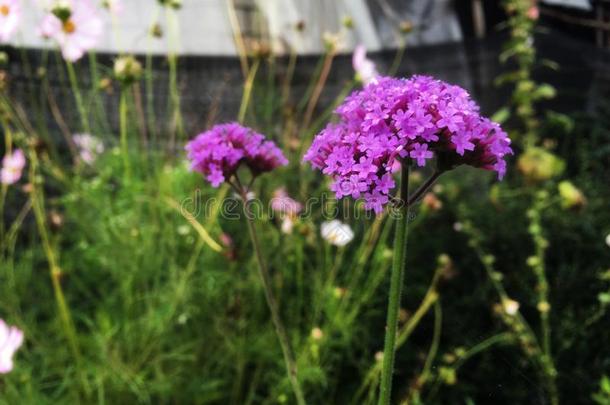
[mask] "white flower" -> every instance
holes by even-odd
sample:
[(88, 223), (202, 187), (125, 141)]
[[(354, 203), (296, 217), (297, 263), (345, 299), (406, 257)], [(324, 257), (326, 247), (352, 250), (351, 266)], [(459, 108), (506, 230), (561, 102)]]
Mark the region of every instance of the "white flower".
[(517, 301), (508, 298), (502, 301), (504, 302), (502, 303), (504, 311), (509, 315), (512, 316), (516, 315), (519, 309), (520, 305)]
[(13, 355), (21, 345), (23, 341), (23, 332), (14, 326), (9, 326), (0, 318), (0, 374), (5, 374), (9, 372), (13, 369)]
[(345, 224), (340, 221), (335, 219), (335, 220), (323, 222), (321, 225), (321, 236), (327, 241), (331, 244), (337, 246), (342, 247), (348, 244), (354, 238), (354, 234), (352, 230), (349, 225)]
[(608, 246), (610, 247), (610, 232), (606, 237), (605, 242), (607, 245)]
[(294, 221), (292, 217), (288, 216), (282, 220), (281, 229), (282, 233), (287, 234), (291, 234), (294, 226)]
[(374, 62), (366, 57), (366, 48), (360, 44), (355, 49), (353, 54), (352, 61), (353, 67), (356, 73), (357, 80), (361, 81), (365, 85), (376, 81), (376, 79), (379, 75)]
[(97, 138), (89, 134), (75, 134), (72, 138), (74, 142), (78, 149), (80, 158), (87, 164), (92, 164), (96, 160), (97, 156), (104, 152), (104, 146), (102, 142)]
[(21, 14), (20, 0), (0, 0), (0, 42), (4, 42), (8, 41), (17, 28)]

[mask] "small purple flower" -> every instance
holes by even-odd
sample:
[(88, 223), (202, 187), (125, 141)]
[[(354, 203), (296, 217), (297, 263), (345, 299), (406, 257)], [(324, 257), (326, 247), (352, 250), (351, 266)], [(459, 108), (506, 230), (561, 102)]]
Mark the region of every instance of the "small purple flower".
[(395, 186), (392, 174), (398, 170), (399, 159), (412, 159), (420, 166), (425, 166), (428, 160), (436, 156), (439, 169), (446, 170), (462, 164), (495, 171), (501, 179), (506, 171), (505, 156), (513, 153), (508, 136), (498, 125), (480, 115), (479, 108), (464, 89), (427, 76), (415, 76), (409, 79), (378, 77), (363, 89), (352, 93), (335, 111), (339, 118), (338, 122), (330, 124), (317, 135), (304, 157), (314, 167), (333, 178), (331, 188), (339, 199), (348, 195), (354, 198), (364, 197), (366, 208), (379, 212), (388, 201), (390, 193)]
[(451, 137), (451, 142), (455, 145), (456, 151), (459, 155), (463, 156), (466, 150), (470, 151), (474, 150), (475, 145), (470, 141), (470, 134), (463, 132), (459, 132), (461, 133), (457, 133)]
[(433, 153), (428, 150), (428, 144), (413, 143), (413, 148), (410, 153), (410, 157), (416, 160), (419, 167), (425, 166), (426, 162), (426, 159), (430, 159), (433, 157)]
[(365, 209), (373, 210), (377, 214), (382, 212), (385, 205), (389, 200), (388, 196), (379, 192), (374, 192), (365, 194)]
[(234, 175), (241, 164), (245, 164), (255, 176), (260, 174), (288, 164), (287, 160), (279, 148), (271, 141), (265, 140), (264, 136), (236, 123), (228, 123), (215, 126), (209, 130), (198, 135), (186, 145), (187, 157), (191, 164), (191, 169), (202, 173), (214, 188), (228, 180)]

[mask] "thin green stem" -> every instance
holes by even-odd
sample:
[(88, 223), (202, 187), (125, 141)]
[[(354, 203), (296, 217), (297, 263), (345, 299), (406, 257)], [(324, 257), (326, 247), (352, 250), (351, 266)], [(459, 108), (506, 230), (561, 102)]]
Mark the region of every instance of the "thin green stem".
[(254, 82), (258, 69), (260, 65), (260, 60), (261, 59), (257, 58), (249, 71), (248, 75), (244, 84), (244, 89), (240, 106), (238, 117), (238, 122), (243, 123), (245, 116), (247, 112), (251, 97)]
[[(406, 252), (406, 241), (409, 216), (409, 204), (403, 204), (398, 209), (398, 217), (395, 230), (394, 252), (388, 305), (384, 348), (382, 376), (380, 387), (379, 405), (390, 405), (392, 378), (394, 364), (396, 335), (401, 297), (401, 293), (404, 279)], [(406, 162), (402, 164), (400, 194), (400, 198), (404, 201), (408, 201), (409, 171), (409, 167)]]
[(129, 151), (127, 135), (127, 121), (128, 117), (127, 92), (126, 88), (121, 90), (119, 105), (120, 136), (121, 152), (123, 158), (124, 164), (125, 176), (126, 180), (129, 180), (131, 176), (131, 171), (129, 155)]
[(388, 75), (393, 77), (396, 73), (403, 59), (406, 47), (406, 41), (404, 38), (399, 40), (399, 45), (390, 69), (388, 71)]
[[(276, 300), (272, 292), (271, 279), (265, 263), (252, 216), (246, 213), (248, 228), (250, 236), (255, 252), (258, 265), (259, 274), (263, 287), (267, 304), (270, 310), (276, 333), (281, 346), (288, 376), (298, 404), (302, 405), (306, 404), (304, 396), (298, 380), (297, 368), (295, 360), (291, 350), (288, 337), (280, 317)], [(244, 194), (244, 201), (247, 201)]]
[(67, 69), (71, 87), (74, 95), (81, 121), (82, 128), (86, 133), (90, 133), (90, 127), (88, 117), (78, 83), (75, 71), (74, 66), (71, 62), (67, 61), (66, 64)]
[(43, 249), (47, 258), (52, 285), (62, 327), (67, 339), (69, 348), (70, 348), (80, 374), (85, 390), (88, 392), (89, 388), (85, 373), (82, 368), (81, 355), (78, 343), (76, 330), (74, 325), (69, 306), (64, 295), (61, 283), (61, 278), (63, 273), (59, 264), (56, 252), (51, 241), (46, 221), (47, 216), (45, 212), (44, 201), (44, 195), (42, 189), (42, 185), (37, 181), (38, 161), (35, 151), (30, 154), (30, 181), (33, 187), (30, 198), (35, 218), (41, 239)]
[(430, 374), (430, 370), (436, 356), (440, 342), (441, 331), (442, 325), (442, 308), (438, 300), (434, 303), (435, 315), (435, 319), (433, 337), (432, 343), (428, 352), (423, 369), (420, 377), (423, 384), (427, 380)]
[(178, 53), (179, 34), (178, 27), (176, 20), (176, 15), (174, 11), (168, 10), (166, 15), (169, 28), (170, 42), (170, 49), (168, 57), (169, 71), (169, 83), (171, 106), (171, 112), (172, 116), (170, 132), (171, 136), (170, 145), (172, 150), (174, 149), (176, 136), (181, 140), (184, 136), (184, 126), (181, 111), (180, 92), (178, 88)]
[(325, 57), (321, 72), (310, 99), (305, 112), (302, 125), (302, 128), (305, 129), (309, 128), (314, 111), (316, 107), (321, 94), (324, 88), (326, 82), (330, 73), (334, 58), (336, 54), (335, 50), (331, 50), (327, 52)]
[(433, 185), (443, 172), (444, 171), (435, 171), (410, 197), (406, 200), (403, 199), (403, 201), (407, 201), (407, 205), (410, 206), (417, 202), (426, 191)]
[[(479, 343), (467, 350), (465, 354), (460, 357), (453, 367), (456, 373), (464, 363), (471, 358), (476, 355), (487, 350), (496, 345), (509, 342), (513, 339), (509, 332), (505, 332), (490, 337)], [(442, 383), (441, 379), (437, 378), (433, 384), (424, 402), (425, 403), (429, 403), (435, 396)]]

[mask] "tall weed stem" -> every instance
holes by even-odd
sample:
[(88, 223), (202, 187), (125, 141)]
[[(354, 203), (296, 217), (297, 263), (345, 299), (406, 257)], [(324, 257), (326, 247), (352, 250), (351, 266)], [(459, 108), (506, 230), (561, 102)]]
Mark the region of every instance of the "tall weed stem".
[[(247, 222), (249, 233), (256, 256), (260, 278), (262, 283), (267, 304), (271, 313), (272, 320), (281, 347), (288, 376), (298, 405), (305, 405), (306, 403), (302, 389), (298, 380), (298, 375), (296, 362), (292, 352), (286, 330), (281, 320), (276, 299), (272, 291), (272, 284), (270, 275), (264, 259), (260, 243), (252, 215), (244, 210)], [(246, 195), (247, 190), (240, 185), (238, 189), (246, 205), (248, 200)]]
[(90, 133), (90, 127), (87, 113), (85, 107), (80, 89), (78, 83), (74, 66), (71, 62), (67, 61), (66, 64), (67, 69), (70, 83), (72, 91), (74, 95), (77, 107), (81, 120), (82, 128), (86, 133)]

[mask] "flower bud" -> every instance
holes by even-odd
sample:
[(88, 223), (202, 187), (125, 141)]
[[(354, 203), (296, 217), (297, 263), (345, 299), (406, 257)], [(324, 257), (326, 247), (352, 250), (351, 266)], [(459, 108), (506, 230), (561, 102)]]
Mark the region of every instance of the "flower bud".
[(353, 20), (351, 16), (344, 16), (342, 20), (342, 24), (344, 27), (348, 29), (352, 29), (354, 25), (354, 24)]
[(58, 1), (53, 7), (51, 11), (53, 15), (54, 15), (60, 20), (64, 23), (69, 20), (70, 17), (72, 13), (70, 5), (71, 4), (67, 1)]
[(517, 164), (519, 170), (529, 182), (539, 182), (548, 180), (561, 174), (565, 167), (565, 162), (553, 154), (541, 148), (535, 147), (530, 147), (520, 157)]
[(2, 51), (1, 53), (0, 51), (0, 66), (4, 66), (8, 64), (9, 60), (8, 54), (7, 53)]
[(107, 77), (100, 79), (98, 86), (99, 90), (105, 91), (107, 93), (111, 95), (113, 91), (112, 86), (112, 82), (111, 78)]
[(561, 204), (564, 209), (575, 209), (577, 210), (584, 207), (587, 202), (586, 198), (582, 192), (575, 186), (569, 181), (563, 181), (559, 183), (558, 188), (561, 199)]
[(519, 302), (516, 301), (508, 298), (502, 301), (502, 305), (504, 312), (508, 315), (513, 316), (517, 314), (520, 306)]
[(142, 65), (132, 56), (123, 56), (116, 59), (114, 65), (114, 75), (116, 79), (120, 82), (122, 86), (128, 86), (137, 81), (141, 78), (142, 74)]
[(528, 9), (527, 14), (526, 14), (529, 19), (534, 21), (539, 19), (539, 10), (537, 6), (533, 6)]
[(455, 385), (457, 381), (456, 373), (454, 368), (446, 367), (440, 367), (439, 372), (439, 376), (442, 381), (447, 385)]
[(323, 40), (325, 48), (327, 52), (335, 52), (339, 50), (341, 45), (341, 39), (339, 35), (340, 34), (331, 33), (326, 31), (323, 35)]
[(314, 327), (311, 332), (311, 335), (312, 339), (317, 341), (321, 340), (324, 336), (324, 334), (322, 330), (318, 327)]
[(412, 31), (414, 27), (412, 22), (408, 20), (403, 20), (405, 21), (401, 21), (399, 27), (401, 32), (406, 34), (411, 32)]
[(550, 310), (550, 305), (549, 303), (545, 301), (542, 301), (537, 304), (537, 308), (539, 312), (544, 313), (548, 313)]
[(182, 6), (182, 0), (158, 0), (161, 5), (175, 9), (180, 9)]
[(426, 193), (422, 200), (422, 206), (426, 209), (430, 211), (438, 211), (442, 209), (443, 205), (442, 201), (438, 199), (434, 193), (430, 192), (429, 192), (427, 193)]
[(155, 38), (162, 38), (163, 36), (163, 31), (161, 25), (158, 23), (154, 23), (150, 29), (150, 35)]

